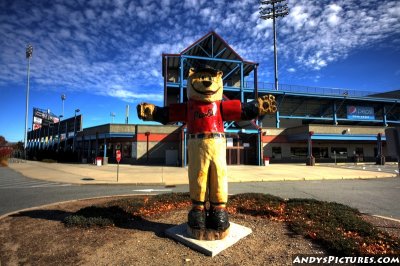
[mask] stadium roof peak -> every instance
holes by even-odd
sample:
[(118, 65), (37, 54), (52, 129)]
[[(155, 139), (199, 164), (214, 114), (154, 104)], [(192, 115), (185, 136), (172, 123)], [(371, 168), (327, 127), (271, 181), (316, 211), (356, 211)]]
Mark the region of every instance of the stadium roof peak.
[[(188, 67), (196, 67), (197, 64), (206, 64), (225, 73), (228, 73), (234, 69), (237, 65), (239, 63), (243, 64), (243, 73), (245, 77), (251, 72), (258, 63), (246, 61), (219, 35), (215, 31), (211, 31), (186, 48), (179, 54), (163, 54), (163, 57), (169, 57), (168, 64), (169, 69), (179, 68), (179, 58), (186, 58)], [(163, 75), (164, 73), (164, 62), (163, 63)], [(184, 74), (187, 75), (187, 69)]]

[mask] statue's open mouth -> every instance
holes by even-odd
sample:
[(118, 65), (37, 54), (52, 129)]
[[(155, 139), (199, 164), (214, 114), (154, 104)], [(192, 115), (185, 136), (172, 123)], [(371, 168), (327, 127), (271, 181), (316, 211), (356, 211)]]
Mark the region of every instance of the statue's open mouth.
[(196, 92), (200, 94), (209, 96), (214, 94), (218, 91), (201, 91), (194, 88), (194, 86), (191, 87), (196, 91)]

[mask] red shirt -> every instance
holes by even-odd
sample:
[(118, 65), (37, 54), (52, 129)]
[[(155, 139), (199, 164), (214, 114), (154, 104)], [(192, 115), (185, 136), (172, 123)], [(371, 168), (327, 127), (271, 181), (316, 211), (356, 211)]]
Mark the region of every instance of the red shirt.
[(190, 100), (188, 102), (181, 104), (173, 104), (169, 106), (169, 118), (170, 122), (176, 122), (181, 121), (187, 123), (188, 133), (193, 134), (208, 132), (223, 133), (224, 131), (224, 126), (223, 121), (238, 121), (241, 117), (241, 103), (239, 100), (217, 101), (212, 103)]

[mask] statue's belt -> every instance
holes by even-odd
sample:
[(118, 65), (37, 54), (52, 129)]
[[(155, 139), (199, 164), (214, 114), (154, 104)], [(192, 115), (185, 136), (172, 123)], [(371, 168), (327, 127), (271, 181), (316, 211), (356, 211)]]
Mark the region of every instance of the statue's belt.
[(202, 133), (198, 134), (189, 134), (189, 139), (202, 139), (219, 138), (225, 138), (225, 134), (223, 133)]

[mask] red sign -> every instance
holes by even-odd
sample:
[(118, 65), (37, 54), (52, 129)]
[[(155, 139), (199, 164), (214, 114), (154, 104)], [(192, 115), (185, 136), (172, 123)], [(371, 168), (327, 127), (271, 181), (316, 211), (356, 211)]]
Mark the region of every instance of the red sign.
[(120, 150), (116, 150), (116, 159), (118, 163), (120, 162), (121, 158), (121, 151)]

